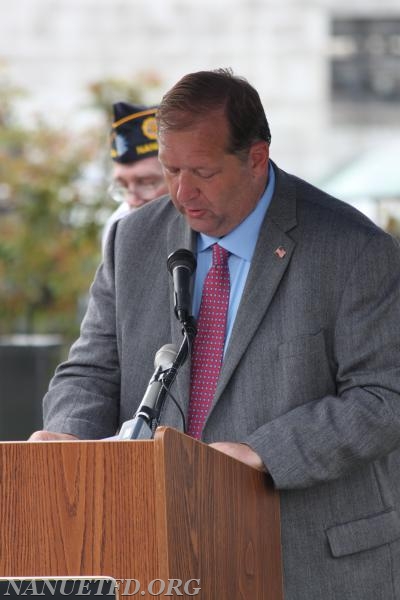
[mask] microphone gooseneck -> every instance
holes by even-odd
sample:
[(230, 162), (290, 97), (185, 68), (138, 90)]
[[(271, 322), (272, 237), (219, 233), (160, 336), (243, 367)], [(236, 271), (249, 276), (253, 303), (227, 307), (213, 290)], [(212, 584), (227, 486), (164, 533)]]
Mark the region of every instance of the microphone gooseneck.
[(118, 435), (118, 439), (126, 440), (141, 439), (151, 439), (153, 435), (152, 423), (157, 420), (162, 406), (159, 397), (164, 388), (164, 378), (172, 368), (178, 355), (176, 347), (172, 344), (166, 344), (159, 349), (155, 355), (154, 364), (155, 370), (150, 380), (142, 400), (133, 418), (123, 423)]

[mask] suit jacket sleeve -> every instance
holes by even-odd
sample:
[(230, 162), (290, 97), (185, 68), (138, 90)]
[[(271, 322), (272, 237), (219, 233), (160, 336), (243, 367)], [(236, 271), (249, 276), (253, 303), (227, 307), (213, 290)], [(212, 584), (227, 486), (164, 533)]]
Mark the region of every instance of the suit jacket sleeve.
[(43, 402), (44, 412), (44, 427), (51, 431), (69, 433), (85, 439), (95, 439), (115, 434), (118, 422), (120, 387), (120, 372), (117, 337), (115, 323), (114, 237), (118, 224), (114, 224), (109, 235), (104, 261), (99, 268), (92, 286), (86, 314), (82, 323), (80, 338), (72, 345), (67, 362), (58, 367)]

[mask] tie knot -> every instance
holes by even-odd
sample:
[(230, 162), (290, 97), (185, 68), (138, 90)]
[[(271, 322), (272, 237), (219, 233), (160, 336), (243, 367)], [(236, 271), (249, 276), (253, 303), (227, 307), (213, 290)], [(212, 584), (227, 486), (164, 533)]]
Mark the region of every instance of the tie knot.
[(212, 262), (213, 266), (223, 266), (227, 265), (228, 258), (230, 253), (229, 252), (229, 251), (224, 248), (220, 246), (217, 243), (212, 246)]

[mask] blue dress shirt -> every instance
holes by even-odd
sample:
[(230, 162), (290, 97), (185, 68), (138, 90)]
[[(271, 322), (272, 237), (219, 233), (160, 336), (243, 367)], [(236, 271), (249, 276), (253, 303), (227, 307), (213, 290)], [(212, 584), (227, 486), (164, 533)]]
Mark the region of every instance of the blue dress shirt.
[(222, 238), (218, 238), (201, 233), (197, 237), (197, 266), (195, 277), (193, 295), (193, 315), (197, 318), (199, 313), (203, 284), (211, 263), (212, 255), (211, 246), (216, 242), (231, 253), (228, 261), (230, 276), (230, 298), (227, 327), (225, 342), (225, 350), (227, 346), (244, 288), (258, 237), (260, 228), (273, 195), (275, 186), (275, 175), (271, 163), (269, 163), (269, 177), (265, 191), (254, 209), (238, 226)]

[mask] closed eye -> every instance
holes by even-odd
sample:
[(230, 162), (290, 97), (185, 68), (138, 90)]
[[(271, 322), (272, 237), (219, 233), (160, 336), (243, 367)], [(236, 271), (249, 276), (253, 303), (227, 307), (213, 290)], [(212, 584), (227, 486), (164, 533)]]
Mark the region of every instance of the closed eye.
[(166, 172), (170, 175), (175, 175), (179, 173), (179, 169), (178, 168), (168, 167), (164, 166), (163, 168), (165, 172)]
[(198, 170), (197, 169), (196, 173), (200, 178), (205, 179), (210, 179), (220, 171)]

